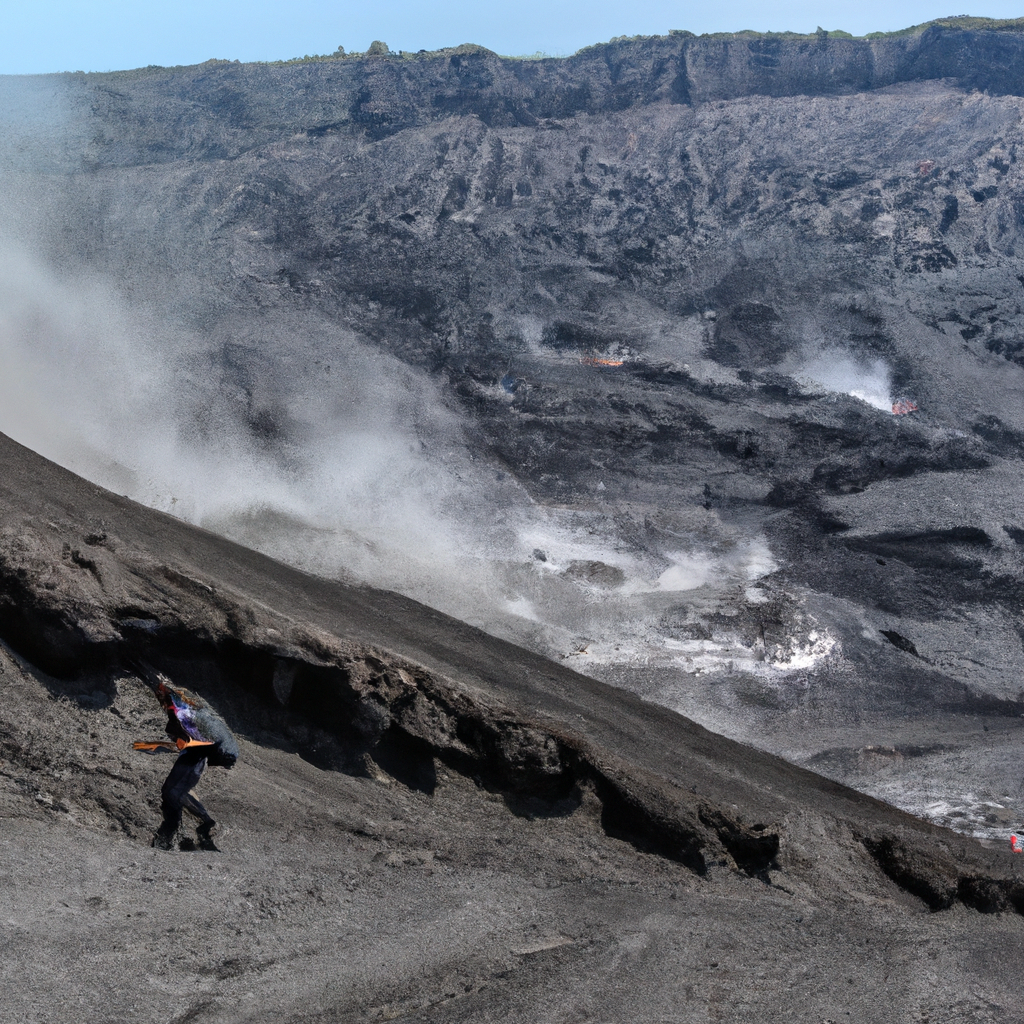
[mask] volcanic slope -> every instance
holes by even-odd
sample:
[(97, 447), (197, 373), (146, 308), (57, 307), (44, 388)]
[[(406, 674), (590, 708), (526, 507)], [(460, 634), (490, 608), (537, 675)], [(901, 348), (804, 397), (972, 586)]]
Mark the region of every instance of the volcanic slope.
[[(35, 241), (54, 267), (105, 275), (123, 295), (172, 323), (163, 347), (184, 397), (165, 433), (207, 439), (219, 455), (228, 422), (274, 465), (318, 465), (324, 449), (315, 419), (352, 363), (352, 338), (402, 359), (458, 418), (478, 479), (513, 479), (557, 529), (521, 532), (476, 623), (689, 715), (719, 732), (750, 741), (964, 830), (1003, 838), (1023, 811), (1017, 762), (1021, 725), (1022, 438), (1022, 115), (1024, 34), (1018, 26), (954, 19), (881, 40), (755, 35), (618, 40), (563, 60), (513, 61), (478, 48), (262, 65), (209, 64), (41, 79), (18, 87), (52, 92), (58, 116), (45, 143), (10, 156), (42, 219)], [(58, 424), (110, 363), (86, 345), (85, 370), (60, 391), (65, 335), (50, 344), (33, 328), (29, 354), (50, 353), (36, 395)], [(203, 524), (326, 572), (304, 546), (244, 510)], [(461, 616), (464, 581), (443, 562), (428, 586), (388, 583)], [(180, 495), (168, 485), (153, 498), (145, 457), (116, 489), (169, 507)], [(97, 385), (93, 421), (111, 417), (125, 405)], [(116, 363), (139, 376), (135, 341)], [(905, 417), (891, 414), (899, 398), (919, 406)]]
[[(783, 999), (787, 1021), (1008, 1020), (1015, 1014), (1024, 945), (1024, 885), (1009, 848), (970, 840), (703, 729), (681, 717), (395, 595), (314, 578), (92, 485), (0, 436), (0, 862), (4, 876), (5, 954), (1, 971), (8, 1015), (57, 1022), (76, 1016), (147, 1021), (565, 1021), (585, 1019), (737, 1020), (776, 1013)], [(131, 740), (160, 734), (157, 704), (128, 665), (140, 657), (215, 703), (242, 740), (242, 759), (230, 773), (208, 769), (199, 793), (224, 825), (219, 852), (194, 850), (188, 833), (171, 853), (150, 848), (166, 759), (130, 751)]]

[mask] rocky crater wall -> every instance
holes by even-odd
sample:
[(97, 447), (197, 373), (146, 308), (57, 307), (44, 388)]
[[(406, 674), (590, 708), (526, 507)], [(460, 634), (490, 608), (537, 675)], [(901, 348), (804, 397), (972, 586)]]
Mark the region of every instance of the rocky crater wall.
[[(876, 749), (935, 751), (901, 763), (899, 784), (919, 787), (904, 807), (932, 806), (936, 778), (948, 797), (964, 791), (961, 750), (970, 749), (972, 806), (950, 805), (949, 824), (998, 832), (1018, 817), (1019, 783), (1001, 744), (1014, 744), (1019, 716), (1022, 416), (1024, 235), (1018, 33), (939, 28), (878, 40), (747, 36), (620, 41), (560, 61), (513, 61), (469, 46), (438, 54), (326, 59), (271, 66), (226, 64), (47, 79), (67, 101), (69, 142), (27, 192), (51, 217), (32, 241), (61, 273), (105, 276), (115, 293), (168, 326), (155, 344), (176, 394), (152, 419), (166, 425), (150, 453), (104, 451), (117, 471), (100, 482), (169, 509), (196, 474), (162, 459), (167, 435), (208, 446), (219, 480), (225, 424), (268, 466), (321, 465), (322, 437), (316, 410), (349, 402), (355, 344), (395, 355), (456, 420), (480, 479), (511, 480), (546, 514), (599, 524), (600, 545), (556, 569), (549, 541), (505, 549), (514, 594), (542, 609), (539, 620), (506, 614), (503, 634), (699, 719), (862, 785)], [(66, 337), (32, 329), (16, 358), (44, 363), (36, 401), (58, 425), (83, 401), (92, 420), (110, 423), (109, 381), (66, 373)], [(680, 554), (717, 566), (704, 587), (654, 596), (651, 614), (624, 599), (634, 573), (650, 589)], [(242, 510), (207, 524), (267, 551), (265, 531), (306, 525)], [(81, 365), (139, 367), (142, 344), (128, 331), (123, 348)], [(758, 550), (755, 588), (720, 570)], [(424, 601), (462, 614), (432, 595), (461, 583), (445, 564)], [(349, 504), (327, 524), (348, 544)], [(84, 565), (99, 557), (79, 538), (67, 542)], [(669, 667), (649, 674), (641, 660), (654, 650)], [(918, 405), (908, 417), (890, 412), (898, 397)], [(644, 568), (611, 564), (623, 550)], [(903, 800), (893, 767), (887, 797)], [(87, 343), (109, 336), (103, 319)], [(640, 620), (635, 636), (614, 632)]]

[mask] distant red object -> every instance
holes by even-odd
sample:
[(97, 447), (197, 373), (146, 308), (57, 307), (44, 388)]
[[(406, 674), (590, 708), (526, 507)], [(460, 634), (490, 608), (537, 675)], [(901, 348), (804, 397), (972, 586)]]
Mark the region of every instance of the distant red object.
[(1017, 835), (1013, 834), (1011, 837), (1011, 848), (1014, 853), (1024, 853), (1024, 844)]
[(905, 415), (918, 410), (918, 404), (907, 398), (900, 398), (895, 401), (892, 406), (892, 413), (895, 415)]

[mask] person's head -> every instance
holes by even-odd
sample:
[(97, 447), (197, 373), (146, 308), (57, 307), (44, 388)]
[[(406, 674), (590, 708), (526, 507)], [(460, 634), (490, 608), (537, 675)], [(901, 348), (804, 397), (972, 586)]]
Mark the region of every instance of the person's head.
[(201, 703), (188, 695), (185, 691), (171, 685), (165, 677), (160, 677), (154, 691), (161, 705), (168, 710), (172, 710), (176, 707), (186, 706), (195, 708), (202, 707)]

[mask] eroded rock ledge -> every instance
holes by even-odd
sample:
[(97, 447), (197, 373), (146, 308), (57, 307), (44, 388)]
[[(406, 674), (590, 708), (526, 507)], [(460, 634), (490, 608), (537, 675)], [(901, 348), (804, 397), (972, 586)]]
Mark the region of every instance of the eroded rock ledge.
[(481, 693), (473, 693), (402, 658), (371, 646), (342, 641), (206, 580), (192, 568), (158, 563), (126, 554), (115, 537), (92, 535), (74, 548), (50, 530), (25, 523), (4, 531), (0, 562), (0, 638), (44, 672), (59, 678), (72, 678), (85, 668), (118, 673), (142, 658), (176, 672), (209, 677), (210, 671), (256, 698), (264, 716), (276, 716), (302, 756), (325, 769), (372, 774), (384, 772), (406, 785), (432, 791), (435, 759), (503, 795), (520, 813), (565, 814), (579, 806), (586, 791), (601, 801), (601, 824), (607, 832), (683, 863), (701, 875), (713, 859), (754, 875), (765, 875), (779, 851), (779, 834), (762, 823), (748, 824), (701, 800), (690, 800), (550, 719), (524, 717)]

